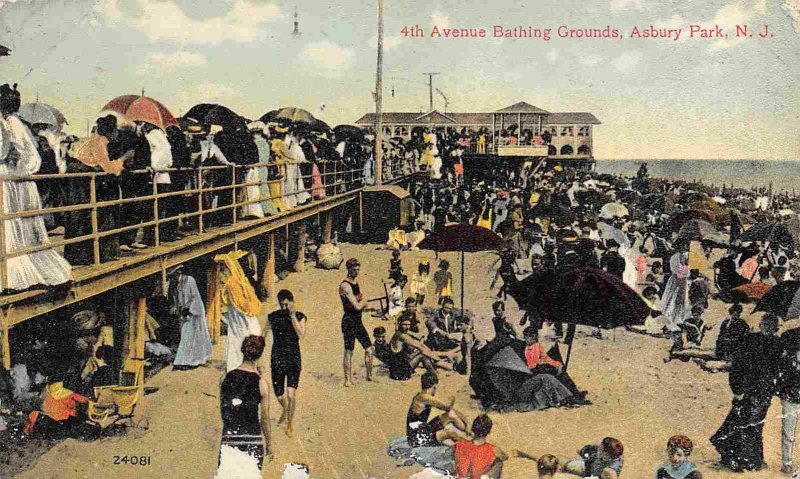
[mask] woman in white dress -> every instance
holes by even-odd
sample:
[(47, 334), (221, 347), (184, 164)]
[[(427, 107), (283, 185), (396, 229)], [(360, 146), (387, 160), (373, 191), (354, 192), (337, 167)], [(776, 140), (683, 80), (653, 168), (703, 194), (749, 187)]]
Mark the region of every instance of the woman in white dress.
[[(34, 174), (40, 169), (41, 161), (34, 139), (29, 129), (16, 114), (20, 104), (20, 97), (15, 86), (13, 90), (7, 84), (0, 86), (0, 176), (9, 175), (25, 176)], [(71, 266), (55, 249), (46, 249), (24, 255), (9, 258), (6, 263), (8, 284), (0, 284), (0, 290), (24, 290), (37, 285), (52, 286), (66, 283), (71, 280)], [(42, 215), (29, 217), (9, 219), (4, 222), (4, 237), (7, 253), (50, 243)], [(36, 184), (32, 181), (3, 181), (3, 213), (42, 209), (41, 201)]]
[(181, 265), (170, 271), (169, 296), (176, 315), (181, 319), (181, 331), (180, 342), (173, 363), (174, 368), (192, 368), (205, 364), (209, 359), (212, 353), (212, 345), (206, 319), (205, 307), (194, 278), (184, 273)]

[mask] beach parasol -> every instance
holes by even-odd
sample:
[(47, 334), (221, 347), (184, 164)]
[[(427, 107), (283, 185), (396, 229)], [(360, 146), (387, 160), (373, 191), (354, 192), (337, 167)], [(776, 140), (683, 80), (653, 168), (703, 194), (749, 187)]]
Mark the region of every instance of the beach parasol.
[(686, 245), (693, 241), (711, 240), (722, 243), (727, 239), (723, 234), (719, 233), (713, 225), (706, 221), (695, 219), (690, 219), (683, 224), (678, 231), (677, 237), (673, 242), (673, 247), (677, 249)]
[(350, 125), (338, 125), (333, 128), (334, 133), (338, 140), (357, 138), (363, 138), (365, 131), (358, 126)]
[(73, 144), (71, 148), (73, 157), (89, 167), (99, 167), (105, 172), (119, 176), (123, 170), (123, 160), (119, 159), (111, 161), (108, 156), (107, 150), (108, 138), (98, 135), (94, 135), (87, 138), (83, 138)]
[(505, 346), (496, 353), (486, 364), (486, 372), (496, 391), (500, 393), (508, 403), (514, 396), (514, 391), (527, 379), (533, 375), (526, 363), (514, 349), (510, 346)]
[(46, 124), (54, 127), (58, 132), (62, 129), (64, 125), (68, 123), (64, 115), (59, 110), (48, 104), (36, 102), (37, 103), (26, 103), (21, 105), (18, 112), (19, 117), (32, 125), (37, 124)]
[(607, 203), (601, 208), (600, 212), (600, 216), (608, 219), (618, 217), (624, 217), (629, 215), (629, 212), (626, 206), (620, 203)]
[(716, 218), (713, 212), (705, 210), (690, 209), (673, 215), (670, 219), (669, 228), (673, 231), (678, 231), (686, 223), (691, 220), (701, 220), (710, 224), (715, 222)]
[(464, 254), (468, 252), (475, 252), (493, 250), (499, 250), (504, 244), (502, 238), (490, 230), (475, 225), (465, 224), (455, 224), (446, 226), (428, 236), (417, 246), (421, 249), (432, 250), (438, 252), (460, 252), (461, 256), (461, 313), (463, 318), (464, 310), (464, 288), (465, 266)]
[(624, 232), (613, 226), (602, 222), (598, 222), (597, 225), (601, 238), (607, 240), (615, 240), (619, 246), (625, 248), (630, 248), (631, 246), (630, 240)]
[(178, 126), (178, 122), (172, 113), (161, 103), (149, 97), (141, 95), (123, 95), (112, 100), (105, 105), (100, 111), (113, 111), (119, 113), (132, 122), (137, 121), (146, 122), (163, 129), (170, 125)]
[(764, 312), (771, 313), (786, 319), (791, 319), (800, 315), (800, 295), (797, 294), (800, 289), (800, 281), (792, 280), (779, 283), (775, 286), (760, 299), (753, 311), (754, 312)]
[(792, 234), (785, 225), (777, 223), (758, 223), (751, 227), (737, 238), (742, 242), (746, 242), (757, 241), (775, 243), (785, 248), (789, 257), (793, 256), (795, 243)]
[(540, 218), (549, 218), (553, 223), (560, 224), (570, 224), (575, 221), (576, 217), (575, 213), (568, 208), (554, 203), (544, 204), (538, 203), (531, 211), (533, 217)]
[(225, 106), (217, 104), (202, 103), (192, 107), (183, 115), (182, 120), (186, 120), (195, 122), (201, 125), (219, 125), (224, 131), (229, 132), (239, 131), (237, 132), (248, 131), (247, 124), (245, 119)]
[(622, 326), (641, 325), (650, 313), (650, 309), (638, 293), (625, 284), (623, 280), (598, 268), (586, 267), (574, 267), (558, 273), (551, 271), (535, 273), (508, 289), (521, 309), (546, 319), (569, 324), (566, 341), (569, 345), (565, 366), (565, 371), (569, 362), (576, 324), (607, 329), (611, 329)]
[(308, 124), (311, 124), (318, 120), (308, 111), (297, 107), (285, 107), (277, 110), (273, 110), (263, 115), (260, 119), (266, 123), (281, 120), (286, 120), (292, 122), (300, 122)]

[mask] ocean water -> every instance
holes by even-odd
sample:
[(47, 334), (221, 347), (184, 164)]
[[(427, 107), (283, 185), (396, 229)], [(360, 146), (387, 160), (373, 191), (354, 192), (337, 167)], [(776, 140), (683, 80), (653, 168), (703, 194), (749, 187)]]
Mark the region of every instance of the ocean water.
[(742, 188), (767, 187), (772, 181), (774, 190), (795, 191), (800, 195), (800, 161), (787, 160), (622, 160), (597, 160), (596, 169), (599, 173), (620, 174), (627, 177), (634, 176), (642, 163), (646, 163), (651, 177), (685, 180), (701, 180), (705, 183), (719, 186), (723, 184)]

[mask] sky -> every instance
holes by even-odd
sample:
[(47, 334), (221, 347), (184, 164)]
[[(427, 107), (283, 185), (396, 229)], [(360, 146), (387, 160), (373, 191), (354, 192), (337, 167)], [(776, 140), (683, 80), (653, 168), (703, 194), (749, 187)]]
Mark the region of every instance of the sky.
[[(427, 72), (435, 72), (435, 109), (457, 112), (494, 111), (522, 100), (549, 111), (591, 111), (603, 124), (594, 128), (594, 155), (600, 159), (683, 158), (748, 159), (800, 159), (800, 0), (492, 0), (385, 1), (384, 111), (428, 111)], [(68, 131), (84, 136), (104, 104), (118, 95), (142, 93), (159, 100), (178, 117), (199, 102), (221, 103), (250, 119), (282, 106), (300, 106), (332, 125), (353, 122), (374, 108), (377, 31), (377, 0), (305, 0), (287, 1), (231, 0), (0, 0), (0, 43), (13, 49), (10, 57), (0, 57), (0, 82), (19, 83), (24, 102), (38, 99), (63, 111), (69, 122)], [(551, 28), (551, 39), (493, 38), (493, 26)], [(616, 27), (624, 38), (558, 38), (556, 29), (563, 24), (568, 29)], [(430, 38), (434, 24), (440, 28), (486, 28), (486, 38)], [(632, 27), (650, 27), (681, 29), (679, 40), (631, 38)], [(723, 28), (729, 38), (689, 38), (689, 25)], [(421, 39), (402, 35), (402, 27), (418, 25), (426, 34)], [(735, 25), (749, 25), (754, 37), (736, 38)], [(294, 9), (298, 12), (301, 36), (292, 35)], [(772, 37), (759, 38), (766, 24)]]

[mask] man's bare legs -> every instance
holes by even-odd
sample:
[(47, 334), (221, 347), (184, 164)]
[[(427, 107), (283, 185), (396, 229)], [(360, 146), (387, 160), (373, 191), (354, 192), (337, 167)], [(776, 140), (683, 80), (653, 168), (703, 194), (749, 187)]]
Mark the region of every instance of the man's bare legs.
[(287, 387), (287, 405), (285, 411), (287, 418), (287, 426), (286, 433), (288, 437), (293, 437), (294, 433), (293, 426), (294, 422), (294, 418), (296, 403), (296, 388)]
[(344, 349), (343, 361), (344, 383), (344, 387), (349, 387), (353, 385), (352, 380), (352, 360), (353, 350)]
[(285, 394), (281, 396), (277, 396), (277, 399), (282, 408), (282, 413), (277, 423), (278, 425), (282, 424), (286, 421), (287, 415), (288, 407), (286, 400), (286, 394)]
[(444, 441), (449, 440), (453, 442), (472, 440), (472, 436), (469, 430), (465, 418), (462, 417), (453, 410), (450, 410), (439, 417), (443, 425), (442, 429), (436, 433), (436, 438), (438, 442), (444, 444)]

